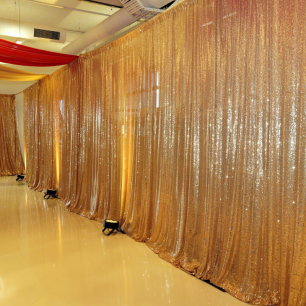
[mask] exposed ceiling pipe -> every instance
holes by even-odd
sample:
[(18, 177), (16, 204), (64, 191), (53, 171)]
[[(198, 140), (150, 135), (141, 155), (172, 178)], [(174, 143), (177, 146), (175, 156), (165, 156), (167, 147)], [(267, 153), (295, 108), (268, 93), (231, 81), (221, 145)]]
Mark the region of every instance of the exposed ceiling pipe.
[[(85, 33), (65, 47), (62, 50), (63, 53), (76, 55), (80, 53), (94, 44), (107, 37), (126, 27), (140, 19), (140, 16), (135, 17), (130, 14), (124, 7), (100, 23), (96, 26)], [(141, 4), (147, 8), (158, 8), (162, 7), (172, 1), (170, 0), (142, 0)]]
[(123, 8), (118, 11), (91, 29), (63, 48), (62, 52), (66, 54), (72, 54), (76, 55), (80, 53), (94, 44), (112, 34), (137, 21), (137, 19), (129, 14), (124, 8)]

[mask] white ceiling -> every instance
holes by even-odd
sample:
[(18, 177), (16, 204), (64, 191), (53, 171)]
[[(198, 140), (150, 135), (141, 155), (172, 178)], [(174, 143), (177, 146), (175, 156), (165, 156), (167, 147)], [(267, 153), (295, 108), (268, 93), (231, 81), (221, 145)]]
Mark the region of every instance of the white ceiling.
[[(69, 33), (74, 33), (81, 34), (87, 31), (108, 17), (100, 15), (52, 7), (36, 3), (20, 0), (0, 0), (0, 18), (3, 18), (17, 21), (33, 23), (43, 25), (63, 28), (68, 30), (68, 41), (64, 44), (53, 42), (49, 42), (47, 43), (41, 40), (27, 40), (24, 45), (46, 50), (60, 52), (63, 47), (69, 43)], [(115, 13), (119, 8), (102, 5), (85, 1), (69, 0), (42, 0), (37, 2), (76, 9), (108, 15)], [(17, 40), (14, 38), (0, 36), (1, 38), (13, 41)], [(117, 5), (118, 5), (118, 0), (111, 0)]]
[[(26, 40), (22, 45), (55, 52), (61, 52), (62, 48), (79, 36), (107, 18), (108, 16), (93, 14), (86, 12), (75, 11), (70, 9), (57, 8), (23, 0), (0, 0), (0, 18), (8, 19), (22, 22), (26, 22), (63, 28), (67, 30), (67, 39), (64, 44), (45, 40)], [(121, 8), (103, 5), (86, 1), (70, 0), (33, 0), (47, 4), (65, 7), (108, 15), (111, 15)], [(0, 81), (0, 94), (16, 94), (35, 82), (20, 82)], [(60, 66), (54, 67), (28, 67), (24, 66), (8, 65), (10, 67), (26, 71), (37, 73), (49, 74), (60, 68)], [(96, 46), (100, 45), (116, 38), (135, 28), (139, 23), (135, 23), (111, 37), (99, 42)], [(96, 3), (102, 1), (114, 4), (116, 6), (121, 6), (119, 0), (94, 0)], [(16, 41), (16, 37), (12, 37), (0, 35), (0, 38), (14, 42)]]
[[(92, 27), (106, 18), (106, 16), (101, 16), (93, 14), (67, 10), (48, 6), (21, 0), (0, 0), (0, 17), (15, 20), (19, 20), (19, 6), (20, 8), (20, 20), (22, 21), (35, 23), (52, 26), (56, 26), (78, 31), (78, 30), (85, 31), (89, 30)], [(68, 0), (42, 0), (38, 2), (59, 6), (63, 6), (73, 8), (110, 15), (119, 9), (86, 1)], [(117, 2), (113, 1), (117, 4)]]

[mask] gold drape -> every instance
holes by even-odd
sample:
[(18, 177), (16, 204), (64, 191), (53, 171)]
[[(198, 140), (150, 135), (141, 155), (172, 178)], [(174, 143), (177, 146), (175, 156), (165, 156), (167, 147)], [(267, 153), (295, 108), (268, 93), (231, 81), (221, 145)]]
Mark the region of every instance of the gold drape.
[(33, 81), (41, 79), (45, 77), (47, 75), (43, 74), (36, 74), (20, 70), (0, 65), (0, 80), (19, 81)]
[(19, 174), (24, 172), (24, 167), (20, 147), (19, 139), (18, 134), (15, 107), (15, 95), (0, 95), (0, 176), (12, 175)]
[[(49, 173), (50, 181), (56, 177), (56, 162), (48, 163), (54, 156), (58, 144), (38, 141), (58, 134), (60, 153), (58, 189), (69, 210), (100, 221), (106, 218), (118, 219), (127, 233), (138, 241), (145, 241), (152, 250), (178, 267), (202, 279), (208, 279), (241, 300), (260, 305), (282, 305), (301, 306), (306, 304), (305, 280), (306, 254), (305, 234), (306, 156), (306, 108), (305, 99), (306, 77), (305, 61), (306, 3), (300, 0), (195, 0), (182, 3), (120, 39), (80, 57), (79, 61), (57, 73), (51, 83), (52, 75), (25, 92), (26, 110), (25, 114), (29, 127), (34, 124), (33, 130), (27, 129), (27, 145), (36, 147), (37, 151), (26, 157), (34, 160), (34, 166), (26, 173), (30, 179), (34, 174), (41, 189), (47, 187), (41, 176), (41, 172)], [(40, 103), (30, 115), (31, 108), (36, 99)], [(45, 154), (45, 164), (40, 162), (39, 154)], [(35, 95), (37, 85), (39, 94)]]
[[(45, 189), (59, 189), (60, 171), (64, 171), (65, 167), (71, 163), (73, 152), (68, 156), (66, 151), (63, 159), (63, 165), (60, 170), (61, 154), (61, 136), (66, 147), (70, 145), (69, 128), (78, 129), (78, 124), (73, 121), (70, 126), (67, 116), (76, 116), (75, 109), (78, 109), (78, 61), (75, 61), (36, 83), (24, 91), (24, 105), (25, 131), (27, 163), (27, 171), (26, 180), (31, 188), (35, 190), (41, 191)], [(67, 110), (66, 101), (69, 101), (74, 110)], [(78, 148), (74, 142), (70, 149), (76, 152)], [(63, 181), (61, 188), (69, 188), (67, 184)], [(73, 169), (78, 161), (74, 158)], [(63, 133), (61, 131), (62, 124), (65, 129)]]

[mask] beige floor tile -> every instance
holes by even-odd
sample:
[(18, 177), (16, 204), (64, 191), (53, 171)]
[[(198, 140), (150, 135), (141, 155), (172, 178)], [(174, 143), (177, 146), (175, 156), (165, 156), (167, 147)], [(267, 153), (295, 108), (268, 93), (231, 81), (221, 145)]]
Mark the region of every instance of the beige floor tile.
[(108, 237), (101, 234), (102, 224), (87, 219), (67, 211), (63, 203), (59, 200), (44, 200), (42, 193), (29, 190), (24, 182), (17, 183), (14, 177), (0, 177), (0, 306), (21, 306), (111, 305), (168, 305), (235, 306), (242, 306), (246, 304), (187, 274), (161, 259), (155, 254), (143, 243), (138, 243), (126, 236), (119, 233)]

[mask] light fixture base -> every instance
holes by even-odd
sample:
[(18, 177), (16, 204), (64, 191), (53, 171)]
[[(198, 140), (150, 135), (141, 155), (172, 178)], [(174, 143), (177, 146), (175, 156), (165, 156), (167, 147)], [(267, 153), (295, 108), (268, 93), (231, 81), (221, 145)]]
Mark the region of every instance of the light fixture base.
[(57, 198), (57, 194), (56, 196), (57, 190), (47, 189), (46, 188), (46, 192), (44, 196), (45, 199), (56, 198)]
[[(123, 233), (121, 234), (125, 234), (125, 233), (119, 226), (119, 221), (111, 220), (104, 220), (103, 223), (104, 229), (102, 230), (103, 234), (105, 234), (107, 236), (111, 235), (114, 231), (117, 231)], [(105, 231), (108, 230), (108, 231), (106, 234)]]
[(25, 175), (21, 174), (18, 174), (16, 180), (17, 181), (22, 181), (24, 179)]

